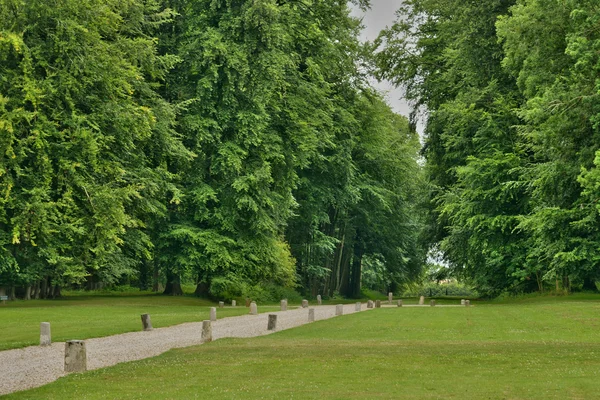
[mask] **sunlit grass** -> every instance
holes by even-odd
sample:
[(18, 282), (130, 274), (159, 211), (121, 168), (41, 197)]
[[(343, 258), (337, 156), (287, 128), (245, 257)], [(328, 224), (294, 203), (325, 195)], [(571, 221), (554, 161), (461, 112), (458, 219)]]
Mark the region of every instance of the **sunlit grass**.
[(386, 308), (322, 321), (259, 338), (219, 340), (209, 344), (171, 351), (158, 357), (66, 377), (44, 387), (13, 395), (8, 399), (99, 399), (112, 398), (177, 399), (181, 398), (216, 399), (468, 399), (595, 399), (600, 391), (600, 297), (596, 295), (567, 300), (561, 297), (493, 304), (478, 304), (473, 307), (424, 307)]

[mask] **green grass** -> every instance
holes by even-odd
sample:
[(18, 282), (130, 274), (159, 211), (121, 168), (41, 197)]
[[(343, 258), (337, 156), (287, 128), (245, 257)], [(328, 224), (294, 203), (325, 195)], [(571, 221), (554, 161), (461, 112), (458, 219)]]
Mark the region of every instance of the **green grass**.
[(154, 358), (81, 374), (70, 375), (44, 387), (8, 396), (7, 399), (177, 399), (181, 398), (218, 399), (508, 399), (596, 399), (600, 390), (600, 297), (596, 295), (570, 298), (541, 297), (482, 304), (468, 308), (385, 308), (318, 322), (264, 337), (249, 339), (227, 339), (199, 346), (171, 351)]
[[(69, 295), (57, 300), (37, 300), (8, 302), (5, 306), (0, 305), (0, 350), (22, 347), (39, 344), (39, 322), (51, 322), (52, 340), (56, 342), (74, 339), (85, 339), (141, 330), (140, 314), (150, 313), (153, 327), (158, 328), (186, 322), (200, 321), (209, 318), (209, 308), (215, 306), (213, 302), (188, 296), (173, 297), (144, 293), (140, 294), (135, 293), (124, 295), (113, 294), (88, 296), (82, 295)], [(243, 305), (234, 308), (228, 307), (216, 310), (219, 318), (247, 314), (249, 310)], [(274, 307), (259, 306), (259, 312), (274, 310)]]

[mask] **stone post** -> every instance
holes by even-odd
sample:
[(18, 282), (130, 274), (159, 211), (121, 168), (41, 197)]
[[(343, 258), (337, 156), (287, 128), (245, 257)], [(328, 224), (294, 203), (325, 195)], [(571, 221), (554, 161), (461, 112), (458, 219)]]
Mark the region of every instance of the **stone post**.
[(202, 323), (202, 329), (201, 338), (203, 342), (211, 342), (212, 340), (212, 325), (210, 320), (204, 320)]
[(424, 296), (420, 296), (419, 303), (419, 305), (424, 305)]
[(232, 300), (231, 303), (232, 307), (235, 307), (236, 305), (236, 300)]
[(361, 302), (356, 302), (355, 305), (355, 311), (357, 312), (361, 311)]
[(267, 330), (276, 330), (277, 320), (277, 315), (275, 314), (269, 314), (268, 317), (268, 323)]
[(219, 308), (224, 308), (224, 303), (225, 302), (221, 301), (219, 303)]
[(375, 308), (381, 308), (381, 302), (380, 300), (376, 300), (375, 303)]
[(280, 301), (280, 310), (283, 311), (287, 311), (287, 299), (286, 301), (285, 299)]
[(304, 299), (303, 301), (302, 299), (302, 308), (308, 308), (308, 300)]
[(66, 342), (65, 345), (64, 372), (83, 372), (87, 370), (87, 365), (86, 346), (85, 341), (81, 340), (72, 340)]
[(466, 307), (470, 306), (470, 300), (466, 300), (465, 302), (465, 306), (468, 306)]
[(40, 325), (40, 346), (46, 346), (51, 345), (51, 328), (50, 323), (46, 322), (42, 322)]
[(215, 307), (211, 307), (210, 310), (210, 321), (216, 321), (217, 319), (217, 312)]
[(374, 304), (372, 300), (368, 300), (367, 304), (367, 308), (373, 308), (374, 306)]
[(388, 294), (388, 300), (389, 304), (392, 304), (393, 298), (393, 294), (394, 293), (390, 292)]
[(257, 304), (255, 302), (251, 302), (250, 307), (250, 314), (253, 315), (257, 315)]
[(466, 300), (465, 299), (461, 299), (461, 305), (464, 306), (466, 302)]
[(317, 301), (318, 305), (322, 305), (322, 299), (321, 295), (317, 295)]
[(141, 317), (143, 327), (143, 331), (152, 331), (153, 329), (150, 316), (149, 314), (142, 314)]
[(315, 318), (315, 309), (313, 308), (309, 308), (308, 313), (308, 321), (310, 322), (314, 322)]
[(335, 314), (336, 316), (340, 316), (343, 315), (343, 306), (342, 304), (338, 304), (337, 306), (336, 304), (336, 310)]
[(432, 306), (432, 307), (436, 305), (436, 301), (435, 300), (431, 300), (430, 302), (430, 306)]

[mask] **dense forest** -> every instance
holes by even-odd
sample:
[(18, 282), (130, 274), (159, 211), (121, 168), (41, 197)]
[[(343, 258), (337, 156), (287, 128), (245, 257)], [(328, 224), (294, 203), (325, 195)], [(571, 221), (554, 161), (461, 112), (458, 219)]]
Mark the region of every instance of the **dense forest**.
[[(429, 254), (444, 260), (444, 271), (491, 297), (504, 292), (593, 289), (600, 278), (600, 203), (600, 6), (596, 1), (486, 0), (407, 0), (399, 3), (398, 19), (372, 43), (360, 42), (361, 22), (350, 9), (368, 7), (368, 1), (327, 0), (0, 0), (0, 285), (14, 298), (55, 298), (63, 287), (99, 288), (124, 282), (174, 295), (182, 294), (182, 283), (193, 283), (199, 296), (226, 298), (271, 294), (275, 299), (295, 290), (305, 295), (359, 297), (364, 287), (396, 291), (423, 278)], [(370, 83), (374, 76), (402, 87), (415, 109), (409, 120), (394, 113)], [(426, 127), (420, 142), (415, 127), (420, 118)]]
[(106, 0), (0, 0), (0, 283), (13, 297), (42, 298), (58, 296), (62, 286), (94, 288), (128, 281), (157, 291), (163, 282), (165, 294), (182, 294), (181, 282), (194, 282), (197, 295), (224, 298), (288, 289), (310, 294), (360, 296), (362, 269), (376, 270), (380, 286), (392, 288), (418, 277), (426, 255), (417, 238), (423, 221), (418, 210), (424, 180), (418, 163), (419, 139), (405, 118), (395, 115), (369, 83), (369, 54), (359, 40), (360, 21), (350, 16), (350, 5), (344, 1)]
[(378, 73), (404, 87), (416, 110), (426, 114), (425, 142), (426, 174), (430, 183), (425, 240), (444, 257), (453, 275), (471, 281), (481, 293), (493, 296), (505, 292), (588, 289), (596, 290), (595, 282), (600, 279), (600, 191), (600, 3), (594, 0), (479, 0), (475, 2), (456, 0), (406, 0), (400, 11), (396, 23), (382, 33), (376, 45)]

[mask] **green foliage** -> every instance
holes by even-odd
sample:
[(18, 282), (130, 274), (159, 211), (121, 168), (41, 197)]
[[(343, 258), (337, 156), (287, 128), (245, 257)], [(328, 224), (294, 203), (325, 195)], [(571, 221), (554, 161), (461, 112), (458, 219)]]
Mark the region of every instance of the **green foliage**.
[(598, 11), (595, 3), (587, 1), (545, 2), (537, 0), (502, 1), (488, 0), (477, 2), (410, 0), (402, 7), (395, 25), (384, 31), (375, 45), (380, 48), (376, 58), (380, 75), (406, 87), (407, 95), (415, 104), (428, 112), (424, 153), (427, 161), (426, 170), (431, 183), (429, 227), (423, 240), (442, 251), (454, 274), (475, 284), (482, 293), (495, 296), (503, 291), (543, 291), (551, 283), (568, 290), (580, 287), (591, 288), (598, 277), (597, 226), (594, 187), (595, 154), (598, 150), (598, 42)]

